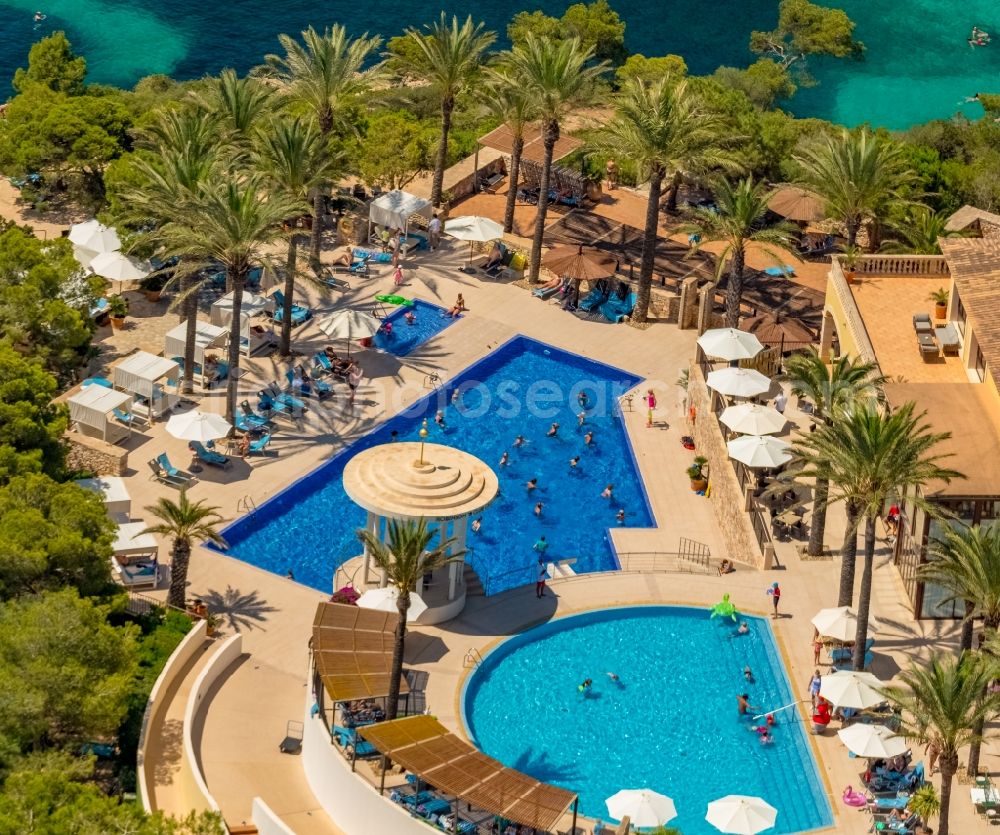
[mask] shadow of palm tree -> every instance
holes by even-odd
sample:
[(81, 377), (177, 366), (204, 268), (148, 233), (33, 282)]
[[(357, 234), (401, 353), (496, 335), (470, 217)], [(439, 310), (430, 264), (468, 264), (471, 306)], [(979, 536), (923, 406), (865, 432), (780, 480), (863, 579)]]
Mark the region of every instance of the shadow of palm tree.
[(258, 597), (258, 592), (255, 590), (248, 593), (244, 593), (228, 585), (224, 593), (211, 589), (205, 593), (198, 595), (205, 603), (211, 613), (225, 620), (229, 628), (236, 632), (246, 629), (253, 629), (258, 624), (267, 620), (270, 614), (279, 610)]
[(548, 753), (543, 751), (537, 753), (530, 747), (518, 756), (512, 767), (519, 771), (530, 775), (541, 781), (565, 785), (579, 779), (579, 770), (574, 764), (559, 765), (551, 760)]
[(167, 786), (173, 784), (175, 775), (179, 772), (183, 737), (183, 723), (179, 720), (171, 719), (164, 721), (159, 738), (159, 754), (153, 766), (153, 780), (155, 786)]

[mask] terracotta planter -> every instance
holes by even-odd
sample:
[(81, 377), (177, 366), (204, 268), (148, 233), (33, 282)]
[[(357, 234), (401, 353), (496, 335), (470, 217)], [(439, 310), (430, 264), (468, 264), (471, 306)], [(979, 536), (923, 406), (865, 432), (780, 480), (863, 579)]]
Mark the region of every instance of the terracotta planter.
[(939, 302), (935, 304), (935, 318), (939, 320), (945, 320), (947, 316), (947, 303)]
[(125, 317), (109, 317), (113, 330), (119, 330), (123, 328), (125, 321)]
[(694, 492), (702, 492), (706, 490), (708, 486), (708, 481), (703, 479), (699, 480), (691, 480), (690, 482), (691, 490)]
[(846, 279), (849, 284), (854, 284), (859, 283), (856, 276), (856, 272), (853, 270), (847, 270), (845, 274)]

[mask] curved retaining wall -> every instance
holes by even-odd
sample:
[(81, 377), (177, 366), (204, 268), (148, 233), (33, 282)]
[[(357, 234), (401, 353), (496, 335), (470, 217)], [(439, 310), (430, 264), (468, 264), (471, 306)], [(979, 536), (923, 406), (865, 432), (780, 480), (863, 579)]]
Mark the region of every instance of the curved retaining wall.
[(286, 825), (270, 808), (262, 798), (254, 797), (252, 803), (252, 823), (257, 827), (259, 835), (295, 835), (295, 832)]
[(189, 695), (185, 713), (183, 731), (183, 748), (184, 766), (181, 770), (182, 779), (185, 780), (189, 798), (193, 799), (192, 808), (198, 811), (210, 810), (220, 812), (220, 808), (207, 787), (198, 759), (194, 743), (193, 730), (207, 694), (216, 681), (242, 653), (242, 634), (237, 634), (225, 640), (213, 654), (196, 680)]
[(156, 681), (147, 701), (140, 733), (137, 761), (137, 779), (139, 795), (144, 809), (148, 813), (154, 811), (151, 804), (150, 780), (145, 767), (147, 736), (149, 729), (166, 705), (162, 698), (174, 682), (178, 674), (202, 648), (207, 639), (207, 621), (199, 620), (172, 653)]

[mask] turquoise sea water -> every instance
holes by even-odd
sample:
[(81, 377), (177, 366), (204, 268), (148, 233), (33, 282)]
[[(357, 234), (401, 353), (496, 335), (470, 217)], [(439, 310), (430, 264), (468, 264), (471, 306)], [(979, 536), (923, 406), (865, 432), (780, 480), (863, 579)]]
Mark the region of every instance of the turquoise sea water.
[[(623, 788), (648, 788), (673, 798), (679, 816), (671, 823), (687, 835), (718, 833), (704, 819), (708, 802), (731, 793), (763, 797), (779, 811), (773, 835), (810, 831), (832, 823), (831, 813), (798, 711), (778, 711), (770, 745), (761, 744), (750, 717), (739, 718), (735, 695), (747, 692), (751, 704), (770, 711), (795, 701), (767, 619), (747, 618), (750, 634), (734, 637), (735, 624), (710, 620), (708, 610), (676, 607), (636, 607), (593, 612), (550, 622), (506, 641), (488, 655), (466, 685), (462, 715), (475, 743), (486, 753), (541, 780), (579, 792), (581, 813), (608, 821), (605, 799)], [(748, 684), (742, 672), (749, 665), (754, 679)], [(580, 683), (592, 678), (592, 687), (580, 692)], [(607, 676), (608, 671), (619, 675), (617, 683)]]
[[(142, 75), (160, 72), (187, 79), (231, 66), (243, 71), (259, 62), (265, 53), (278, 50), (277, 33), (296, 33), (311, 23), (318, 28), (340, 21), (355, 33), (369, 31), (391, 36), (434, 17), (439, 7), (464, 15), (470, 12), (501, 33), (515, 10), (539, 8), (559, 15), (568, 3), (551, 0), (526, 0), (514, 5), (496, 0), (462, 3), (453, 0), (425, 7), (392, 0), (361, 5), (338, 0), (320, 5), (310, 0), (232, 0), (226, 3), (177, 0), (8, 0), (0, 4), (6, 18), (0, 30), (0, 75), (10, 77), (17, 66), (25, 65), (29, 44), (55, 29), (65, 29), (78, 50), (88, 57), (92, 80), (129, 86)], [(814, 61), (812, 68), (822, 85), (799, 93), (791, 107), (797, 115), (825, 117), (852, 125), (863, 121), (898, 128), (961, 111), (974, 118), (982, 115), (978, 105), (962, 105), (963, 99), (980, 91), (1000, 92), (1000, 9), (988, 0), (840, 0), (840, 4), (857, 23), (857, 36), (869, 46), (864, 61)], [(777, 0), (659, 0), (611, 0), (627, 24), (628, 49), (650, 55), (682, 53), (694, 73), (708, 73), (721, 64), (744, 67), (753, 59), (746, 47), (751, 29), (774, 27)], [(973, 24), (999, 35), (991, 46), (972, 49), (965, 43)], [(36, 29), (32, 17), (36, 8), (49, 16)]]

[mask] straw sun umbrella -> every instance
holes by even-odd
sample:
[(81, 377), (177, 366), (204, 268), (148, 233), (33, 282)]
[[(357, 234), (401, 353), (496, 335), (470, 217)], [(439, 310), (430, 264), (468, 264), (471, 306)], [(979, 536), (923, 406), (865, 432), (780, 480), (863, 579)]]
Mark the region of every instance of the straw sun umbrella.
[(618, 261), (613, 256), (600, 250), (594, 249), (585, 250), (582, 245), (563, 245), (552, 249), (545, 255), (544, 266), (561, 278), (573, 280), (575, 284), (575, 292), (574, 304), (578, 303), (580, 281), (594, 281), (614, 275)]

